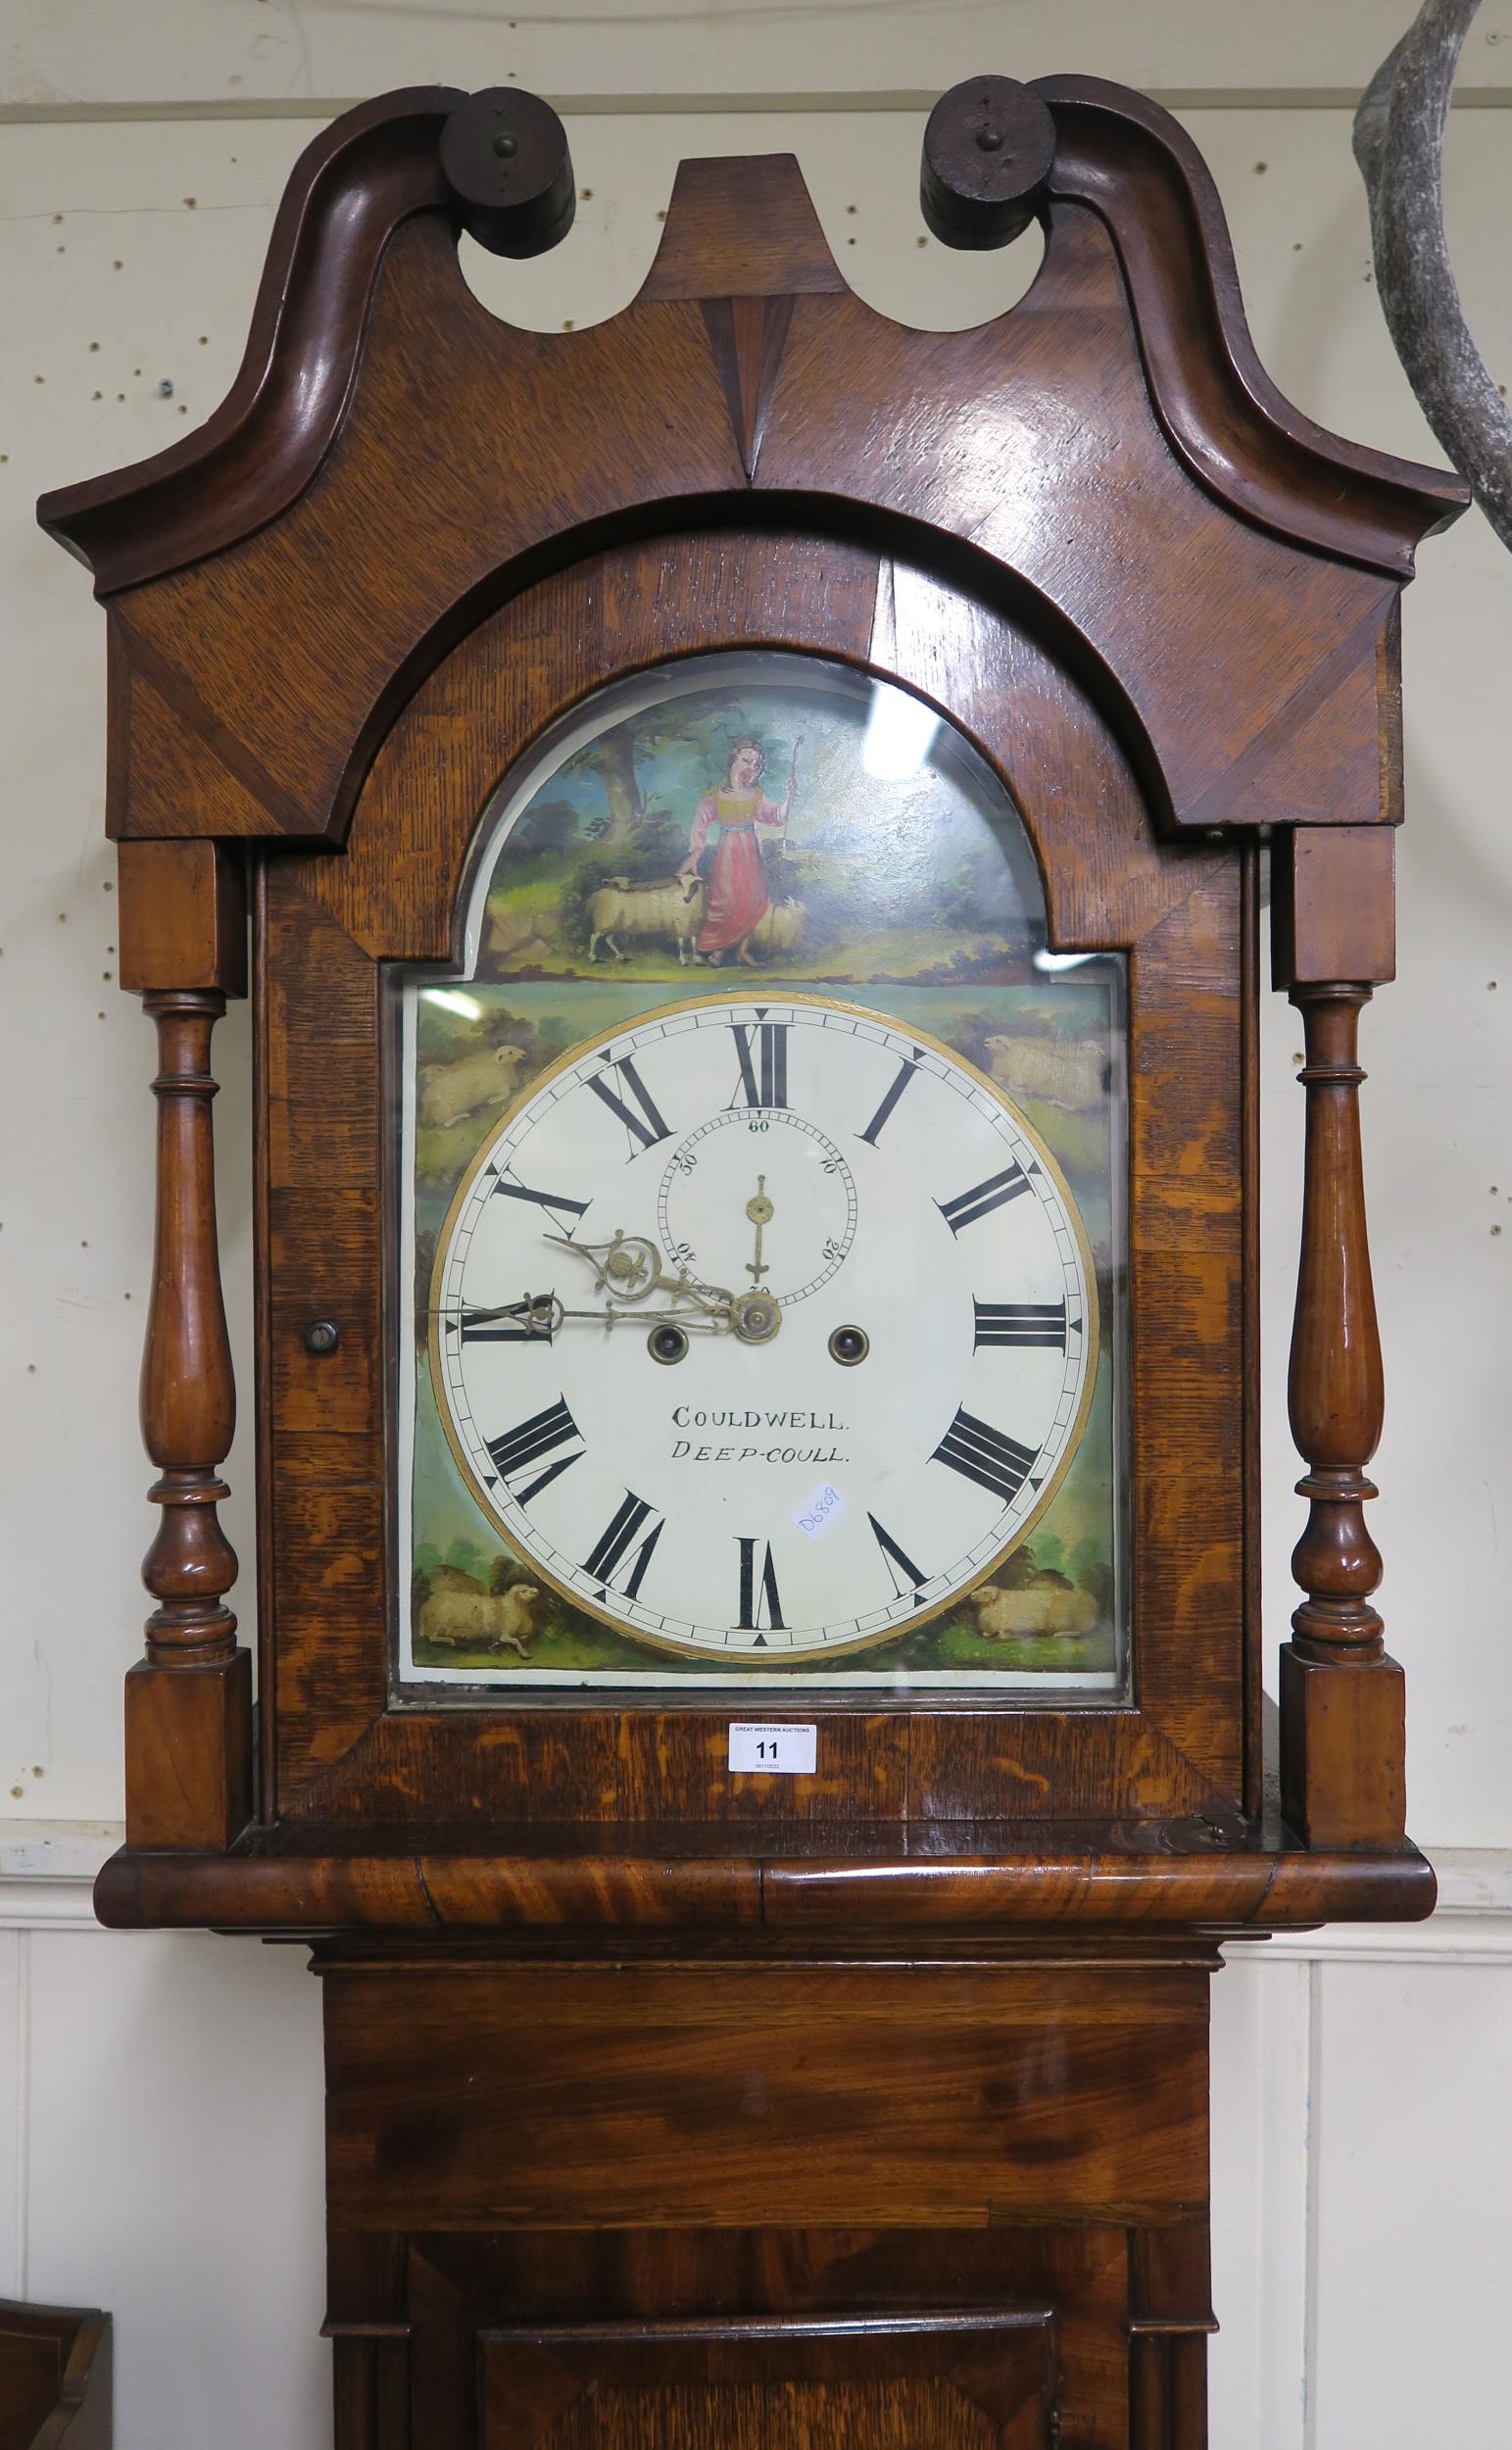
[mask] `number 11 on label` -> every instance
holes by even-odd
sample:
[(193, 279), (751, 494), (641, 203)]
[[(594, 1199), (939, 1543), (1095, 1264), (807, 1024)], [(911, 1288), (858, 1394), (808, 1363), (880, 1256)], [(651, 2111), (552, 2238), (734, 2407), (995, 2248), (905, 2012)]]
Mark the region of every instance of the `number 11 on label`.
[(731, 1773), (809, 1775), (816, 1773), (816, 1724), (786, 1724), (755, 1722), (729, 1724), (728, 1767)]

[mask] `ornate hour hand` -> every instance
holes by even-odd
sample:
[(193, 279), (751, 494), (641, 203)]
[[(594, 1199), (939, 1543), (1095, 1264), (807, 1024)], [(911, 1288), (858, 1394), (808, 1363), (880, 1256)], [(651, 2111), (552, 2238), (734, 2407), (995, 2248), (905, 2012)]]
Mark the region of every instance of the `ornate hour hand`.
[(627, 1303), (645, 1300), (662, 1279), (659, 1250), (644, 1237), (627, 1236), (617, 1228), (608, 1245), (575, 1244), (564, 1236), (549, 1235), (544, 1238), (583, 1258), (595, 1271), (595, 1291), (605, 1291), (613, 1298)]
[[(692, 1309), (726, 1325), (732, 1323), (734, 1297), (729, 1289), (696, 1283), (684, 1272), (673, 1278), (665, 1272), (658, 1247), (644, 1237), (627, 1236), (617, 1228), (609, 1244), (576, 1244), (563, 1236), (546, 1235), (555, 1246), (574, 1252), (595, 1270), (595, 1291), (606, 1293), (610, 1301), (636, 1306), (658, 1292), (665, 1296), (672, 1310)], [(595, 1315), (567, 1311), (564, 1315)]]

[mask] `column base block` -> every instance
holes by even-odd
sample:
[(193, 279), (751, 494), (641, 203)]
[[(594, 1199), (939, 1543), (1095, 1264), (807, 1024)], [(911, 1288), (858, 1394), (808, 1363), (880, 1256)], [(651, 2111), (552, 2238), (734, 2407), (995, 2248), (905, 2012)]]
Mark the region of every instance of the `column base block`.
[(1281, 1651), (1281, 1722), (1282, 1814), (1288, 1825), (1307, 1846), (1350, 1850), (1399, 1846), (1405, 1838), (1405, 1680), (1400, 1666), (1389, 1657), (1366, 1664), (1322, 1664), (1299, 1656), (1290, 1643)]
[(132, 1848), (226, 1851), (252, 1818), (252, 1683), (250, 1650), (240, 1646), (230, 1659), (207, 1665), (137, 1663), (125, 1679), (126, 1843)]

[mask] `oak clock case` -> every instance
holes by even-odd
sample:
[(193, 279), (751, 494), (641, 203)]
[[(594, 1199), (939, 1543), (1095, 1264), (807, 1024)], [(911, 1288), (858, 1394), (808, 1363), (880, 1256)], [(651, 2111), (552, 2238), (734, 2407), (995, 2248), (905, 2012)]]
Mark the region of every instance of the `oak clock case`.
[[(1207, 2000), (1223, 1940), (1430, 1912), (1434, 1878), (1405, 1836), (1403, 1676), (1386, 1648), (1368, 1512), (1383, 1396), (1361, 1174), (1360, 1015), (1392, 973), (1392, 841), (1400, 813), (1399, 602), (1419, 541), (1465, 507), (1459, 482), (1323, 433), (1279, 397), (1253, 356), (1218, 198), (1183, 130), (1145, 98), (1094, 79), (984, 77), (944, 96), (925, 132), (920, 202), (937, 241), (990, 250), (1039, 220), (1046, 261), (1020, 305), (968, 332), (907, 331), (848, 291), (791, 159), (685, 163), (641, 294), (605, 324), (544, 335), (497, 321), (461, 278), (458, 231), (506, 256), (556, 245), (576, 192), (560, 122), (528, 94), (417, 89), (364, 104), (319, 135), (292, 175), (233, 392), (163, 458), (47, 498), (42, 523), (92, 567), (111, 634), (109, 824), (120, 853), (121, 975), (156, 1027), (157, 1237), (141, 1405), (159, 1525), (142, 1572), (154, 1603), (125, 1694), (126, 1841), (96, 1886), (104, 1920), (306, 1941), (323, 1985), (328, 2287), (338, 2450), (807, 2450), (907, 2436), (951, 2450), (1204, 2450), (1208, 2272)], [(1288, 1409), (1300, 1459), (1293, 1606), (1268, 1760), (1260, 1673), (1256, 1048), (1266, 848), (1271, 980), (1297, 1007), (1305, 1176)], [(212, 1137), (215, 1022), (253, 993), (258, 1553), (240, 1568), (218, 1522), (236, 1396), (219, 1286)], [(743, 1727), (812, 1737), (781, 1773), (744, 1768)], [(255, 1583), (257, 1671), (232, 1608)]]
[(1123, 1641), (1124, 963), (1118, 955), (1049, 953), (1041, 882), (1022, 820), (977, 752), (918, 698), (816, 658), (701, 657), (590, 699), (503, 787), (483, 826), (458, 976), (396, 981), (400, 1001), (399, 1676), (403, 1684), (677, 1690), (691, 1680), (885, 1693), (1118, 1689)]

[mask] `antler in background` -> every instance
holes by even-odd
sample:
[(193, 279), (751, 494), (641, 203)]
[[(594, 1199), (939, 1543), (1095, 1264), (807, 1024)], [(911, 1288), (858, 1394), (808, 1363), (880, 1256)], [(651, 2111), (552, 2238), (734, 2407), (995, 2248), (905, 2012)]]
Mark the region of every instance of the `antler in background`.
[(1445, 123), (1456, 67), (1480, 0), (1425, 0), (1418, 17), (1373, 77), (1356, 112), (1352, 143), (1369, 197), (1377, 284), (1390, 331), (1415, 395), (1438, 439), (1503, 542), (1512, 548), (1512, 418), (1467, 326), (1449, 255), (1443, 220), (1442, 170)]

